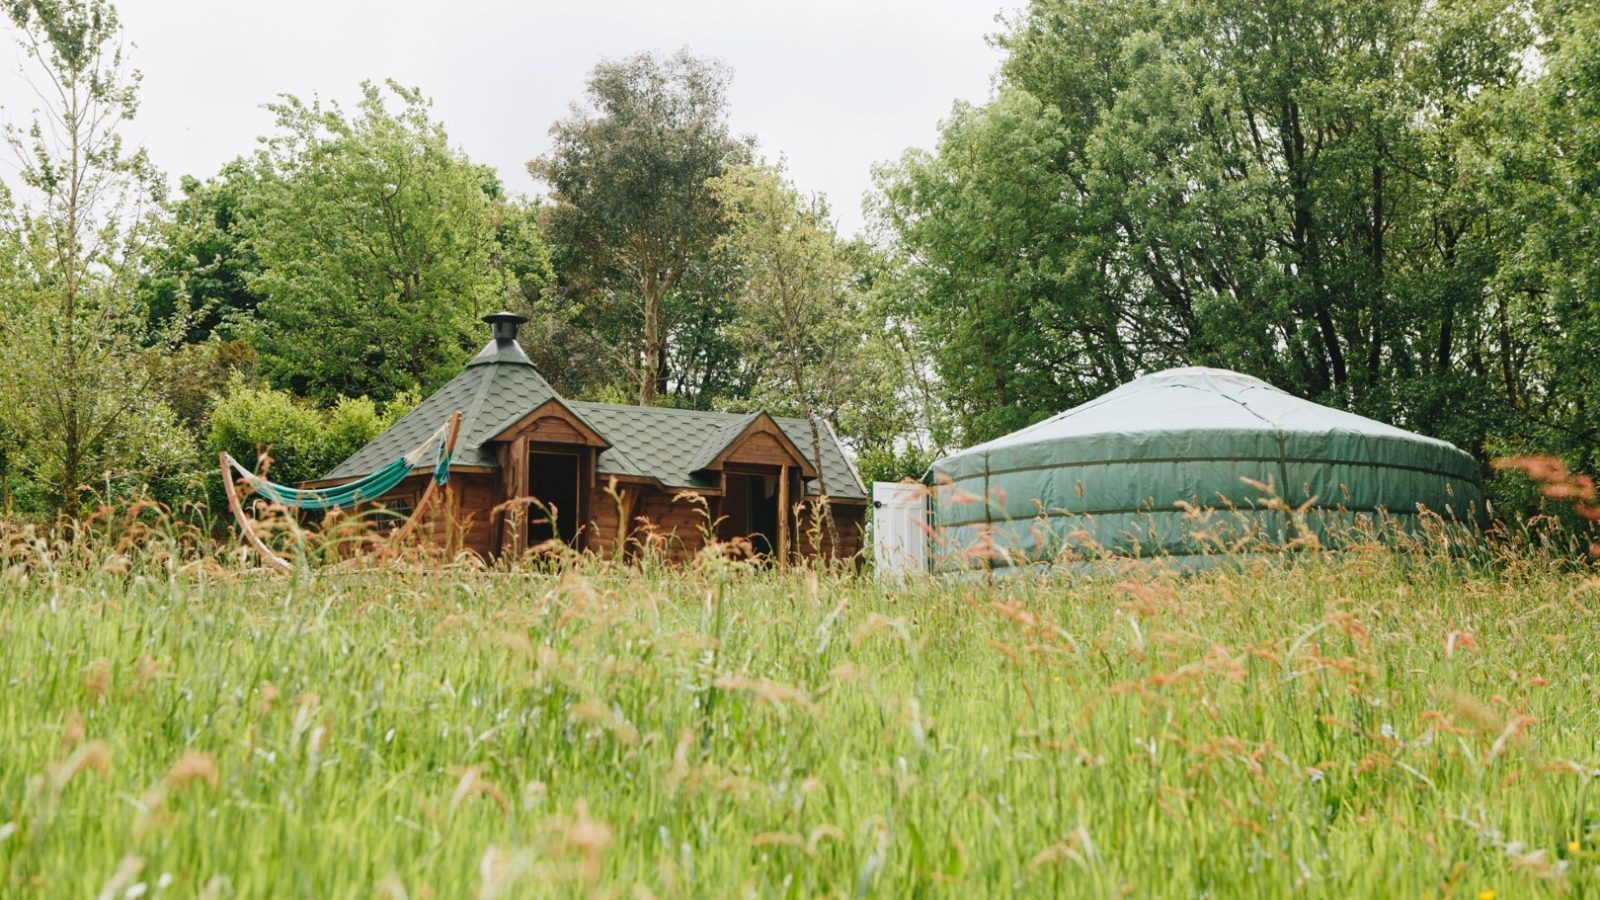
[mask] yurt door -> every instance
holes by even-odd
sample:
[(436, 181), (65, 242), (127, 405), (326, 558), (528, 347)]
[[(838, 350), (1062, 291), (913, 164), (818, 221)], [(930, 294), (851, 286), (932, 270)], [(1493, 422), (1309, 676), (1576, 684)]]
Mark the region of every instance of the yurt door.
[(927, 514), (927, 489), (919, 484), (876, 482), (872, 485), (874, 513), (873, 525), (875, 566), (880, 577), (903, 578), (907, 575), (926, 571), (928, 535)]

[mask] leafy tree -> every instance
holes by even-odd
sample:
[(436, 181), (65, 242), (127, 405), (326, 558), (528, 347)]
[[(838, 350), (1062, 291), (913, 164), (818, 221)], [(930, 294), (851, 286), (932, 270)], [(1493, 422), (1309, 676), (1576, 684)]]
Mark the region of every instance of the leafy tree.
[(1505, 99), (1527, 81), (1528, 19), (1514, 0), (1437, 4), (1416, 0), (1361, 0), (1340, 4), (1036, 0), (1007, 24), (998, 97), (982, 107), (957, 106), (934, 153), (913, 152), (880, 172), (879, 216), (908, 262), (904, 315), (914, 324), (967, 441), (992, 437), (1086, 399), (1143, 371), (1184, 363), (1219, 364), (1257, 374), (1301, 394), (1430, 430), (1482, 448), (1486, 429), (1507, 422), (1537, 320), (1525, 298), (1496, 291), (1496, 267), (1518, 240), (1519, 224), (1496, 214), (1505, 204), (1485, 197), (1479, 149), (1516, 131), (1500, 119)]
[(828, 220), (826, 207), (819, 197), (802, 197), (775, 165), (743, 165), (707, 182), (725, 215), (728, 228), (720, 244), (738, 260), (743, 277), (736, 296), (736, 316), (728, 328), (736, 345), (760, 373), (755, 400), (792, 407), (809, 422), (821, 495), (827, 496), (829, 488), (821, 463), (820, 417), (835, 420), (857, 386), (864, 340), (859, 300), (851, 294), (853, 269)]
[(1480, 327), (1491, 350), (1482, 366), (1508, 412), (1493, 438), (1494, 450), (1508, 453), (1560, 451), (1580, 471), (1600, 468), (1600, 362), (1591, 350), (1600, 339), (1600, 238), (1593, 223), (1600, 221), (1600, 137), (1594, 125), (1600, 118), (1600, 13), (1589, 4), (1555, 2), (1539, 4), (1535, 20), (1544, 75), (1497, 99), (1493, 120), (1468, 134), (1476, 172), (1474, 198), (1516, 238), (1497, 247), (1496, 268), (1489, 285), (1490, 313)]
[(256, 189), (256, 174), (243, 159), (228, 163), (216, 177), (203, 181), (187, 176), (179, 182), (183, 195), (166, 206), (167, 215), (160, 219), (142, 266), (142, 291), (148, 316), (154, 324), (182, 315), (190, 319), (183, 341), (194, 344), (215, 335), (229, 336), (239, 326), (251, 322), (260, 299), (251, 289), (249, 279), (260, 274), (260, 263), (244, 238), (242, 224), (246, 203)]
[(5, 429), (28, 448), (22, 456), (36, 478), (49, 485), (52, 507), (75, 516), (89, 483), (105, 479), (134, 480), (164, 467), (178, 452), (167, 453), (167, 439), (178, 440), (169, 412), (153, 394), (153, 373), (144, 360), (145, 347), (165, 345), (168, 335), (151, 327), (136, 290), (136, 262), (147, 235), (144, 214), (163, 188), (143, 153), (125, 148), (119, 129), (135, 115), (139, 75), (124, 65), (121, 26), (114, 8), (103, 0), (15, 0), (4, 5), (43, 107), (27, 129), (7, 128), (6, 136), (18, 162), (18, 179), (31, 203), (9, 216), (6, 228), (6, 289), (1, 293), (0, 405), (8, 419)]
[(920, 477), (933, 461), (954, 445), (949, 409), (940, 396), (935, 377), (920, 342), (918, 331), (907, 315), (905, 260), (886, 252), (866, 239), (856, 238), (842, 247), (851, 268), (851, 291), (858, 300), (863, 344), (853, 363), (853, 401), (838, 410), (837, 431), (856, 451), (857, 465), (864, 479), (897, 481), (904, 477)]
[(518, 201), (502, 204), (498, 220), (494, 264), (505, 276), (507, 295), (505, 307), (530, 319), (522, 333), (539, 337), (524, 341), (524, 349), (544, 377), (564, 396), (582, 396), (609, 382), (614, 374), (606, 346), (585, 326), (584, 307), (558, 291), (550, 252), (540, 220), (546, 209), (531, 203)]
[(155, 386), (161, 398), (184, 426), (197, 437), (205, 433), (210, 412), (217, 399), (236, 378), (255, 379), (259, 373), (259, 359), (253, 347), (241, 340), (224, 341), (213, 338), (199, 342), (180, 345), (170, 352), (150, 361), (156, 376)]
[(896, 166), (878, 170), (883, 192), (877, 211), (898, 239), (898, 251), (910, 261), (904, 273), (911, 283), (894, 297), (894, 314), (913, 327), (917, 353), (935, 362), (940, 393), (953, 410), (962, 438), (977, 440), (1011, 431), (1112, 385), (1134, 367), (1120, 329), (1101, 325), (1122, 307), (1111, 289), (1094, 290), (1096, 279), (1078, 279), (1068, 267), (1082, 231), (1076, 188), (1065, 161), (1064, 125), (1058, 112), (1025, 92), (1010, 89), (983, 109), (959, 104), (944, 128), (936, 154), (910, 150)]
[(707, 180), (749, 157), (749, 143), (732, 137), (726, 118), (727, 69), (683, 51), (664, 59), (645, 54), (599, 64), (587, 83), (587, 107), (574, 107), (571, 116), (552, 126), (553, 151), (529, 164), (530, 172), (550, 185), (554, 207), (549, 213), (550, 236), (563, 291), (580, 304), (606, 342), (621, 349), (618, 360), (637, 373), (638, 402), (650, 406), (679, 383), (698, 374), (702, 380), (724, 361), (723, 349), (714, 345), (728, 308), (709, 302), (725, 279), (714, 250), (723, 222)]
[(417, 91), (389, 82), (386, 90), (367, 82), (353, 117), (336, 106), (287, 97), (271, 106), (279, 128), (254, 161), (255, 182), (244, 200), (241, 228), (259, 267), (245, 276), (248, 290), (260, 298), (257, 314), (243, 332), (259, 351), (264, 372), (273, 383), (328, 403), (340, 395), (367, 395), (383, 400), (412, 385), (435, 386), (454, 375), (480, 337), (478, 319), (505, 300), (506, 278), (494, 265), (500, 185), (492, 173), (450, 147), (443, 127), (430, 118), (428, 102)]

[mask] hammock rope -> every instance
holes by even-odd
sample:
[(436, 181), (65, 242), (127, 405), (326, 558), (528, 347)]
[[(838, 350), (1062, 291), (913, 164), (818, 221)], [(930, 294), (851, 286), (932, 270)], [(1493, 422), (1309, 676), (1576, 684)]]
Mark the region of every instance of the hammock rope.
[(457, 411), (414, 449), (372, 474), (338, 486), (316, 489), (301, 489), (275, 483), (248, 470), (227, 452), (220, 453), (220, 460), (224, 484), (230, 507), (244, 535), (266, 561), (287, 572), (291, 567), (288, 562), (270, 550), (256, 533), (250, 519), (245, 515), (233, 477), (234, 473), (258, 495), (273, 503), (292, 508), (318, 510), (349, 508), (378, 499), (406, 479), (431, 449), (437, 448), (437, 458), (428, 487), (398, 535), (401, 540), (409, 536), (439, 488), (449, 480), (449, 468), (460, 427), (461, 413)]

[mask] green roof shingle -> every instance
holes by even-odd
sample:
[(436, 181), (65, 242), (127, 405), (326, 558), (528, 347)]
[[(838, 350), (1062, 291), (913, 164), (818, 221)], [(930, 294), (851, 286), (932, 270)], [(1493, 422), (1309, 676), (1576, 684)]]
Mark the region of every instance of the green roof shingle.
[[(668, 488), (715, 489), (716, 482), (695, 473), (759, 415), (573, 401), (570, 406), (613, 445), (599, 455), (597, 467), (598, 474), (641, 475), (654, 478)], [(866, 492), (835, 435), (825, 424), (819, 426), (822, 440), (822, 468), (831, 496), (842, 499), (866, 499)], [(773, 416), (773, 420), (809, 460), (814, 459), (810, 425), (804, 419)], [(820, 488), (815, 480), (807, 483), (807, 494), (816, 495)]]
[[(460, 373), (395, 424), (327, 474), (326, 479), (351, 479), (375, 472), (418, 446), (460, 409), (464, 420), (451, 466), (499, 467), (490, 439), (543, 404), (555, 400), (610, 444), (597, 457), (597, 474), (652, 478), (665, 488), (716, 489), (717, 482), (697, 473), (760, 415), (566, 401), (544, 379), (515, 342), (513, 327), (503, 337), (500, 332)], [(866, 500), (866, 491), (832, 429), (821, 422), (822, 468), (831, 497)], [(814, 459), (810, 425), (803, 418), (772, 418), (809, 461)], [(438, 459), (431, 448), (418, 466), (431, 468)], [(817, 496), (820, 485), (814, 480), (807, 482), (807, 494)]]
[[(493, 342), (461, 372), (395, 424), (326, 475), (325, 479), (356, 478), (377, 470), (417, 447), (458, 409), (464, 414), (452, 466), (499, 466), (493, 449), (485, 442), (543, 403), (561, 399), (513, 341), (509, 347), (496, 346), (501, 342)], [(430, 449), (418, 466), (432, 467), (437, 461), (437, 449)]]

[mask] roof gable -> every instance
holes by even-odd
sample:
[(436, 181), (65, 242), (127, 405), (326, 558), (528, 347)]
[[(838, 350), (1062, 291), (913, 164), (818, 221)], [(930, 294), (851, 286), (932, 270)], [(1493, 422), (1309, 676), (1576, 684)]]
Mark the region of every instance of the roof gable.
[[(488, 437), (486, 441), (508, 441), (520, 435), (527, 434), (533, 440), (580, 444), (602, 448), (611, 447), (610, 443), (567, 405), (559, 396), (555, 396)], [(552, 436), (545, 433), (553, 430), (560, 433)], [(556, 423), (556, 429), (549, 428)]]
[(760, 411), (731, 420), (710, 436), (700, 450), (688, 464), (688, 471), (695, 472), (719, 469), (744, 446), (758, 435), (768, 435), (776, 442), (781, 453), (790, 458), (800, 469), (804, 478), (816, 477), (815, 467), (794, 442), (775, 422), (768, 413)]
[[(733, 442), (759, 417), (765, 416), (805, 460), (813, 460), (810, 423), (803, 419), (768, 416), (764, 413), (742, 414), (574, 401), (569, 405), (612, 442), (612, 447), (598, 455), (597, 472), (602, 476), (612, 475), (650, 478), (664, 487), (716, 491), (720, 485), (715, 473), (705, 470), (706, 461), (715, 457), (707, 448)], [(819, 422), (823, 471), (831, 497), (864, 501), (868, 495), (838, 438), (826, 422)], [(818, 480), (810, 479), (806, 486), (807, 495), (819, 494)]]

